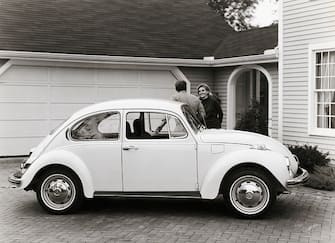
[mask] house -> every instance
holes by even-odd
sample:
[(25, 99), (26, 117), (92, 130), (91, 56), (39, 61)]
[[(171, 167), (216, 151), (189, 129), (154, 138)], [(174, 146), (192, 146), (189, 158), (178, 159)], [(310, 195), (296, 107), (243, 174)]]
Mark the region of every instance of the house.
[(287, 144), (305, 144), (316, 145), (325, 152), (329, 152), (332, 158), (335, 159), (335, 23), (335, 0), (283, 0), (281, 3), (281, 15), (279, 27), (279, 88), (280, 92), (279, 97), (279, 123), (278, 138)]
[(266, 109), (269, 122), (269, 135), (278, 139), (286, 136), (282, 128), (284, 114), (280, 110), (281, 103), (279, 86), (278, 71), (277, 39), (278, 27), (274, 26), (241, 32), (236, 32), (227, 25), (222, 18), (209, 8), (205, 0), (176, 1), (150, 0), (142, 1), (102, 0), (86, 1), (66, 0), (61, 1), (23, 0), (14, 1), (0, 0), (0, 156), (28, 154), (30, 148), (35, 146), (49, 131), (75, 111), (89, 104), (110, 99), (137, 97), (152, 97), (169, 99), (174, 92), (174, 81), (182, 79), (187, 80), (189, 92), (196, 93), (196, 86), (202, 82), (208, 83), (221, 100), (224, 113), (223, 128), (233, 129), (237, 121), (247, 108), (251, 99), (257, 99)]

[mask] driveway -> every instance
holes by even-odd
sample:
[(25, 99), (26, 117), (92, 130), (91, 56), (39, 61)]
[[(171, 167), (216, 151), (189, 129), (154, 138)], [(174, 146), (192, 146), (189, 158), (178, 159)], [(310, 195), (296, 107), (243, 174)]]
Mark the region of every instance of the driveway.
[(222, 200), (210, 201), (190, 200), (144, 199), (103, 199), (87, 201), (82, 210), (76, 214), (56, 216), (48, 214), (41, 209), (36, 200), (35, 193), (12, 188), (7, 181), (8, 174), (18, 168), (19, 164), (15, 161), (7, 162), (3, 158), (0, 162), (0, 242), (156, 242), (278, 242), (335, 242), (335, 192), (325, 192), (303, 187), (293, 190), (291, 194), (281, 195), (271, 212), (262, 219), (252, 220), (238, 219), (222, 206)]

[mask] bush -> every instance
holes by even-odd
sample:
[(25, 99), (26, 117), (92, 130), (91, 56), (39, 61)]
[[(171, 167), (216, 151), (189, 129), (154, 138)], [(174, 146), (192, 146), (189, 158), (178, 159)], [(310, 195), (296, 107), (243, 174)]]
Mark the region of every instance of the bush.
[(296, 145), (292, 146), (288, 146), (289, 150), (299, 158), (300, 164), (301, 167), (304, 168), (311, 173), (315, 170), (315, 166), (326, 166), (329, 164), (330, 160), (328, 157), (329, 153), (323, 153), (318, 150), (317, 146), (312, 147), (314, 146), (305, 145), (301, 146), (302, 145)]
[(330, 166), (319, 166), (315, 165), (313, 172), (314, 173), (310, 173), (310, 177), (308, 181), (306, 182), (305, 186), (311, 187), (311, 188), (323, 190), (334, 191), (335, 189), (335, 168)]
[(266, 114), (260, 105), (260, 103), (256, 101), (253, 101), (251, 106), (249, 108), (242, 116), (241, 120), (238, 121), (236, 126), (235, 128), (236, 130), (240, 130), (258, 133), (265, 135), (268, 135), (268, 131), (267, 116)]

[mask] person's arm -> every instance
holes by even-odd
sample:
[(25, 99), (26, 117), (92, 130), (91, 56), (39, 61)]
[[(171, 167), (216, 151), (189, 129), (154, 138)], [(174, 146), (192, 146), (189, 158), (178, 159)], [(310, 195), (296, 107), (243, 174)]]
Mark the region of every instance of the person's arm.
[(213, 99), (213, 100), (215, 107), (215, 108), (217, 112), (217, 117), (221, 125), (222, 122), (223, 116), (223, 114), (222, 109), (219, 103), (216, 99)]
[(164, 117), (164, 119), (162, 119), (161, 124), (156, 128), (155, 133), (156, 134), (158, 134), (167, 123), (167, 121)]

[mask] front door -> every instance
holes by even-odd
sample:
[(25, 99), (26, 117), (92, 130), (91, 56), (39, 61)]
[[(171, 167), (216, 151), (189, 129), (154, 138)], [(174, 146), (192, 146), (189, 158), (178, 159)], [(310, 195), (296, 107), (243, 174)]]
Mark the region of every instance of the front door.
[(183, 192), (198, 191), (197, 180), (196, 151), (196, 144), (194, 139), (176, 115), (166, 113), (149, 111), (151, 112), (127, 111), (125, 114), (125, 134), (122, 146), (123, 176), (123, 190), (126, 192)]

